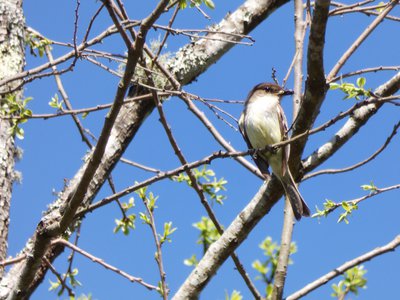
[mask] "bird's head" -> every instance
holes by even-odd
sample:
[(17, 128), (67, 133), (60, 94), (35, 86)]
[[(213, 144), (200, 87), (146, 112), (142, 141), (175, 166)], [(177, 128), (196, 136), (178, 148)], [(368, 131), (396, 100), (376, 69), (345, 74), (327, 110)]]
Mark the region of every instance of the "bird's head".
[(249, 99), (254, 95), (261, 96), (270, 95), (274, 95), (280, 98), (287, 95), (292, 95), (294, 92), (291, 90), (287, 90), (276, 84), (272, 83), (261, 83), (257, 85), (250, 91), (248, 98)]

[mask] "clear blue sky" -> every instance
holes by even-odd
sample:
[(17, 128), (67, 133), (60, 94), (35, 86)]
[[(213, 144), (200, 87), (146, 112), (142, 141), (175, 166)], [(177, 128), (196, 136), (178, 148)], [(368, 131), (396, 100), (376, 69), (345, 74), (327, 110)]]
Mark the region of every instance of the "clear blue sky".
[[(24, 125), (26, 138), (17, 144), (24, 150), (24, 157), (15, 167), (23, 173), (23, 184), (15, 186), (12, 203), (9, 254), (14, 256), (32, 234), (46, 206), (56, 198), (51, 192), (61, 190), (65, 178), (72, 178), (78, 169), (87, 150), (80, 138), (71, 118), (64, 117), (50, 120), (31, 120)], [(390, 241), (399, 231), (399, 192), (393, 191), (364, 202), (350, 219), (350, 224), (337, 223), (338, 211), (324, 219), (304, 219), (295, 226), (294, 239), (298, 246), (298, 252), (293, 256), (294, 264), (290, 266), (285, 294), (288, 295), (348, 260)], [(291, 62), (293, 51), (293, 3), (289, 2), (250, 34), (257, 42), (252, 46), (236, 46), (196, 81), (183, 89), (204, 97), (227, 99), (244, 99), (251, 88), (257, 83), (270, 80), (271, 68), (276, 67), (279, 80), (283, 78)], [(137, 229), (127, 237), (113, 232), (115, 218), (120, 218), (120, 211), (115, 203), (86, 216), (82, 227), (80, 247), (131, 274), (154, 284), (159, 280), (157, 268), (153, 257), (155, 250), (149, 228), (137, 220)], [(165, 180), (148, 188), (159, 197), (156, 218), (160, 231), (164, 222), (172, 221), (177, 230), (172, 236), (172, 243), (165, 245), (163, 252), (167, 277), (172, 296), (191, 270), (182, 261), (194, 254), (201, 257), (201, 248), (196, 242), (198, 233), (191, 225), (206, 214), (195, 193), (184, 185)], [(321, 207), (326, 198), (335, 201), (349, 200), (366, 194), (359, 186), (373, 181), (379, 188), (399, 183), (398, 153), (400, 144), (397, 136), (386, 151), (369, 164), (352, 172), (334, 176), (324, 175), (304, 182), (299, 189), (315, 213), (315, 206)], [(75, 265), (79, 270), (78, 280), (83, 284), (75, 293), (92, 293), (94, 299), (159, 299), (158, 295), (111, 272), (81, 256), (75, 255)], [(74, 71), (62, 77), (73, 106), (79, 108), (111, 102), (116, 90), (118, 79), (85, 61), (79, 61)], [(321, 168), (344, 167), (366, 158), (382, 145), (398, 118), (398, 112), (394, 106), (383, 107), (357, 135)], [(261, 181), (231, 159), (215, 161), (211, 166), (218, 178), (223, 177), (228, 181), (225, 205), (214, 207), (219, 219), (226, 227), (259, 189)], [(173, 98), (164, 105), (168, 120), (184, 153), (189, 161), (197, 160), (221, 148), (178, 99)], [(42, 1), (25, 1), (24, 6), (27, 24), (52, 40), (71, 42), (74, 28), (74, 1)], [(171, 169), (179, 165), (168, 142), (155, 111), (145, 122), (125, 154), (127, 158), (163, 170)], [(342, 70), (343, 72), (382, 65), (399, 65), (399, 22), (385, 21), (359, 49)], [(360, 299), (393, 299), (397, 294), (400, 262), (398, 251), (380, 257), (365, 264), (368, 289), (361, 292)], [(374, 17), (345, 15), (331, 19), (328, 25), (325, 56), (327, 73), (342, 54), (371, 21)], [(258, 225), (237, 251), (250, 276), (254, 278), (257, 274), (250, 266), (254, 260), (263, 258), (258, 245), (267, 235), (279, 242), (283, 216), (283, 201), (280, 201)], [(225, 291), (239, 290), (247, 300), (252, 297), (229, 259), (220, 269), (204, 291), (202, 299), (224, 299)], [(175, 24), (176, 28), (203, 28), (219, 21), (229, 11), (234, 11), (242, 1), (215, 1), (216, 10), (204, 9), (213, 19), (208, 22), (193, 8), (181, 12)], [(34, 98), (30, 105), (34, 113), (53, 112), (48, 103), (57, 90), (53, 78), (45, 78), (26, 85), (25, 94)], [(354, 104), (353, 100), (343, 101), (340, 92), (329, 93), (316, 124), (322, 123)], [(120, 163), (113, 173), (117, 191), (150, 175)], [(220, 121), (205, 107), (201, 107), (225, 137), (240, 151), (246, 148), (240, 134)], [(82, 39), (88, 21), (99, 5), (100, 1), (81, 1), (79, 32), (78, 38)], [(158, 2), (153, 0), (125, 4), (131, 19), (142, 19)], [(311, 137), (304, 154), (308, 155), (329, 138), (344, 122), (340, 122), (327, 131)], [(82, 123), (98, 136), (106, 112), (91, 113)], [(31, 299), (57, 299), (57, 294), (48, 291), (48, 280), (56, 280), (50, 272)], [(392, 76), (394, 72), (367, 75), (367, 87), (375, 88)], [(116, 53), (123, 53), (125, 49), (119, 37), (115, 36), (100, 47)], [(329, 299), (331, 282), (309, 295), (305, 299)], [(93, 33), (98, 33), (112, 24), (104, 10), (95, 25)], [(166, 50), (173, 52), (189, 41), (185, 37), (171, 37)], [(42, 64), (45, 60), (27, 55), (27, 69)], [(61, 273), (65, 271), (67, 250), (54, 264)], [(224, 105), (224, 109), (238, 117), (242, 109), (241, 105)], [(96, 201), (112, 193), (105, 185), (98, 195)], [(283, 105), (290, 121), (291, 104), (289, 97)], [(136, 196), (136, 214), (144, 209)], [(162, 30), (150, 34), (153, 40), (163, 35)], [(67, 49), (55, 48), (55, 56), (65, 53)], [(263, 291), (262, 282), (257, 282), (258, 288)], [(293, 84), (290, 78), (288, 88)]]

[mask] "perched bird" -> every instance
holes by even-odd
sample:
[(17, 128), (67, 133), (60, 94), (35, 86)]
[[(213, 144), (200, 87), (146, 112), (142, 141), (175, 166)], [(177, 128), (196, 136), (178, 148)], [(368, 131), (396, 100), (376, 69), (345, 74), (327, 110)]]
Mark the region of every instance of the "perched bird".
[(310, 210), (302, 197), (292, 176), (288, 164), (288, 160), (290, 149), (290, 145), (278, 148), (276, 152), (266, 151), (261, 151), (268, 146), (282, 141), (287, 139), (287, 121), (280, 103), (281, 98), (286, 95), (290, 95), (294, 93), (289, 90), (285, 90), (278, 85), (270, 83), (262, 83), (255, 86), (250, 92), (245, 103), (244, 109), (239, 120), (239, 128), (249, 148), (259, 150), (254, 153), (253, 158), (264, 177), (268, 177), (268, 166), (271, 166), (273, 172), (282, 184), (286, 195), (289, 199), (296, 219), (300, 220), (302, 216), (310, 216)]

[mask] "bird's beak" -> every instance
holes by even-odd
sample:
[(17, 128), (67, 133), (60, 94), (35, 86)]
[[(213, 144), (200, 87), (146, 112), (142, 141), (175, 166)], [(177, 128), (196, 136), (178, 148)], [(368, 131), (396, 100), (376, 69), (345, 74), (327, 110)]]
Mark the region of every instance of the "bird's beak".
[(281, 90), (279, 94), (282, 96), (291, 95), (295, 94), (294, 93), (294, 91), (292, 90)]

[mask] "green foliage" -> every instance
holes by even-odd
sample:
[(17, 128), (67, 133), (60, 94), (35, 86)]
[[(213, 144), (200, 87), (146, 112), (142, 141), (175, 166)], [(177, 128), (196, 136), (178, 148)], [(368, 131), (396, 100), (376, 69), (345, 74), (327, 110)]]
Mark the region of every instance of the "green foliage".
[(330, 83), (330, 89), (332, 90), (339, 89), (347, 95), (342, 99), (346, 100), (349, 99), (354, 98), (357, 100), (364, 99), (371, 96), (371, 89), (367, 90), (364, 88), (366, 81), (367, 80), (363, 77), (359, 77), (356, 82), (357, 86), (351, 83), (341, 82), (340, 84), (336, 83)]
[(50, 99), (52, 100), (48, 103), (50, 107), (56, 108), (57, 110), (62, 111), (63, 109), (63, 107), (62, 106), (64, 101), (59, 101), (59, 99), (58, 94), (56, 94)]
[[(146, 224), (152, 226), (152, 220), (151, 215), (152, 217), (155, 208), (157, 208), (156, 203), (158, 196), (153, 196), (155, 195), (151, 192), (147, 193), (147, 187), (139, 188), (136, 192), (145, 204), (149, 211), (150, 212), (151, 216), (149, 214), (141, 212), (139, 214), (140, 219)], [(166, 242), (166, 241), (171, 242), (170, 235), (178, 229), (172, 227), (172, 222), (165, 222), (164, 225), (164, 229), (162, 234), (158, 234), (159, 238), (160, 245), (161, 245)]]
[[(30, 49), (30, 53), (34, 56), (38, 56), (37, 55), (38, 54), (42, 58), (45, 52), (45, 46), (52, 44), (53, 43), (49, 40), (32, 33), (28, 34), (27, 34), (25, 38), (25, 42)], [(35, 53), (36, 49), (37, 50), (37, 54)]]
[[(215, 173), (212, 169), (207, 169), (207, 166), (202, 166), (204, 167), (200, 170), (196, 168), (192, 169), (193, 174), (197, 182), (201, 187), (205, 193), (209, 196), (211, 201), (214, 201), (219, 204), (223, 204), (223, 200), (225, 200), (226, 196), (218, 194), (221, 191), (226, 191), (226, 187), (227, 181), (223, 178), (217, 179)], [(172, 179), (177, 182), (186, 182), (191, 187), (191, 181), (188, 175), (181, 173), (177, 176), (173, 176)]]
[[(75, 267), (72, 271), (72, 272), (65, 274), (62, 275), (62, 278), (66, 278), (68, 282), (69, 283), (65, 282), (65, 284), (69, 284), (72, 288), (83, 285), (76, 279), (76, 277), (78, 274), (78, 269), (76, 268)], [(60, 289), (57, 293), (58, 296), (61, 296), (65, 290), (65, 288), (61, 283), (59, 279), (58, 278), (56, 282), (53, 282), (50, 280), (49, 279), (50, 285), (49, 291), (54, 291), (60, 288)]]
[(205, 253), (211, 244), (217, 240), (220, 236), (219, 232), (218, 231), (213, 223), (210, 218), (206, 217), (202, 217), (200, 222), (194, 223), (193, 226), (200, 231), (199, 238), (196, 243), (203, 245), (204, 253)]
[(327, 201), (323, 203), (325, 209), (321, 210), (318, 207), (316, 208), (317, 212), (311, 216), (314, 217), (325, 217), (329, 214), (334, 210), (340, 206), (343, 208), (344, 212), (341, 213), (338, 219), (337, 223), (344, 222), (349, 225), (349, 221), (348, 218), (351, 214), (353, 211), (358, 209), (357, 203), (353, 201), (344, 201), (340, 203), (337, 203), (330, 200), (325, 200)]
[[(92, 300), (93, 298), (91, 294), (88, 294), (87, 296), (84, 294), (80, 295), (77, 299), (76, 297), (76, 300)], [(75, 300), (74, 297), (70, 297), (70, 300)]]
[(317, 207), (316, 208), (316, 213), (312, 215), (313, 219), (315, 217), (325, 217), (338, 206), (338, 204), (332, 201), (327, 199), (323, 204), (325, 209), (321, 210)]
[(232, 295), (231, 293), (230, 297), (227, 291), (225, 295), (225, 300), (242, 300), (243, 298), (243, 297), (240, 293), (239, 291), (233, 290)]
[[(163, 297), (164, 296), (166, 291), (164, 291), (163, 286), (161, 281), (159, 281), (158, 284), (158, 288), (157, 290), (159, 294)], [(168, 291), (168, 288), (167, 289)]]
[(188, 7), (188, 3), (190, 3), (190, 7), (199, 6), (203, 3), (209, 8), (212, 9), (216, 8), (215, 7), (215, 5), (213, 1), (211, 0), (192, 0), (194, 1), (186, 0), (179, 0), (179, 5), (180, 9), (184, 9)]
[(136, 195), (137, 193), (138, 195), (146, 205), (151, 212), (153, 212), (156, 207), (157, 209), (157, 206), (155, 205), (158, 198), (158, 196), (153, 196), (155, 195), (151, 192), (150, 191), (147, 195), (147, 186), (142, 188), (141, 188), (136, 191)]
[(188, 266), (194, 267), (197, 266), (199, 261), (198, 260), (195, 254), (193, 254), (189, 259), (185, 259), (184, 262), (185, 265)]
[(27, 104), (32, 100), (31, 96), (23, 99), (19, 99), (16, 94), (7, 94), (0, 102), (0, 116), (7, 117), (11, 118), (11, 126), (9, 129), (9, 134), (15, 136), (20, 139), (24, 139), (24, 130), (19, 125), (26, 122), (28, 118), (32, 117), (32, 111), (27, 108)]
[(366, 191), (371, 191), (369, 192), (373, 193), (377, 192), (378, 188), (376, 187), (372, 181), (371, 181), (369, 185), (365, 184), (367, 185), (361, 185), (361, 188)]
[[(264, 256), (266, 257), (264, 261), (256, 260), (252, 263), (252, 267), (260, 274), (255, 279), (262, 280), (266, 285), (266, 298), (269, 299), (272, 294), (273, 285), (273, 281), (278, 262), (280, 247), (276, 242), (273, 242), (271, 237), (267, 237), (259, 246), (263, 251)], [(297, 252), (297, 246), (293, 241), (290, 246), (290, 255), (291, 255)], [(289, 259), (289, 264), (293, 263), (291, 259)]]
[(344, 210), (344, 212), (340, 214), (339, 218), (337, 222), (339, 223), (343, 221), (347, 224), (349, 224), (348, 217), (349, 216), (350, 216), (353, 211), (358, 209), (358, 207), (356, 203), (349, 201), (343, 201), (341, 204), (341, 205)]
[(134, 214), (126, 215), (126, 212), (130, 209), (135, 206), (133, 196), (132, 199), (131, 197), (127, 203), (125, 203), (125, 202), (121, 204), (125, 214), (121, 219), (115, 219), (116, 226), (113, 230), (115, 234), (121, 230), (122, 231), (124, 235), (128, 235), (130, 233), (130, 229), (135, 229), (135, 225), (136, 215)]
[(177, 228), (172, 228), (172, 222), (168, 222), (164, 223), (164, 230), (162, 235), (159, 235), (160, 241), (161, 246), (165, 241), (171, 242), (170, 238), (169, 237), (172, 233), (176, 231)]
[[(197, 243), (202, 245), (203, 249), (203, 253), (205, 253), (211, 244), (217, 240), (220, 236), (219, 232), (218, 231), (213, 223), (210, 218), (206, 217), (202, 217), (200, 221), (196, 223), (193, 224), (193, 228), (194, 227), (200, 231), (199, 237), (197, 241)], [(195, 254), (194, 254), (189, 258), (184, 260), (185, 265), (194, 267), (198, 265), (198, 260)]]
[(347, 294), (352, 293), (358, 296), (359, 288), (366, 289), (367, 280), (364, 276), (367, 272), (362, 265), (361, 266), (357, 266), (346, 271), (344, 275), (344, 279), (337, 284), (332, 284), (333, 293), (330, 295), (338, 299), (343, 299)]

